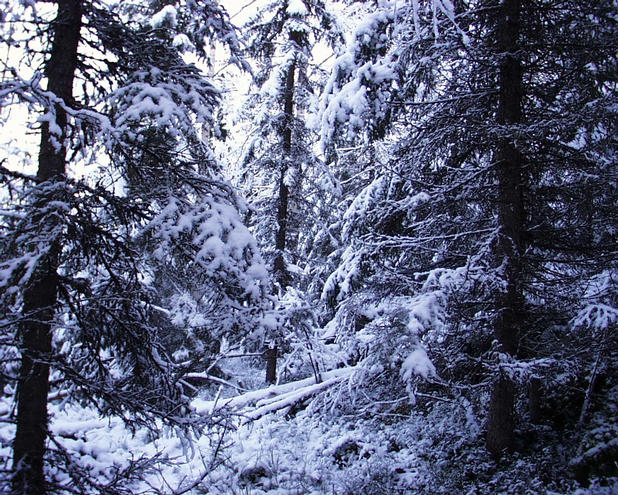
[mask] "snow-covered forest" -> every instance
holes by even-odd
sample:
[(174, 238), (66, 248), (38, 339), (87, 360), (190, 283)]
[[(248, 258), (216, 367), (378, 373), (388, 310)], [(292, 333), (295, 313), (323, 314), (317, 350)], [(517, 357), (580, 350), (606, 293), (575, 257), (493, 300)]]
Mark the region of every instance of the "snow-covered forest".
[(618, 495), (618, 172), (617, 163), (618, 3), (605, 0), (0, 0), (0, 492), (15, 495), (241, 495), (384, 495), (413, 494)]

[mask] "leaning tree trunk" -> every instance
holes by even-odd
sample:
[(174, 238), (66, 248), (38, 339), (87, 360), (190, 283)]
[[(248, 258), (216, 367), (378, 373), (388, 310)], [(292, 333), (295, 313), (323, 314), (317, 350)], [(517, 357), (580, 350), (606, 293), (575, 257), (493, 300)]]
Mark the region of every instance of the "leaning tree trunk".
[[(62, 247), (58, 239), (51, 239), (48, 252), (40, 261), (23, 296), (23, 320), (19, 327), (20, 335), (21, 365), (17, 393), (17, 423), (13, 451), (14, 465), (13, 489), (16, 494), (37, 495), (45, 493), (44, 464), (45, 445), (47, 432), (47, 398), (49, 387), (49, 360), (52, 350), (52, 324), (57, 297), (59, 253)], [(81, 18), (81, 0), (57, 0), (58, 9), (53, 28), (53, 37), (51, 45), (51, 54), (46, 65), (47, 89), (68, 104), (72, 102), (72, 90), (77, 61), (77, 48), (80, 36)], [(62, 136), (51, 135), (49, 122), (42, 122), (37, 179), (39, 183), (62, 180), (65, 173), (66, 153), (64, 142), (67, 132), (67, 114), (60, 105), (55, 104), (56, 123), (62, 131)], [(33, 222), (47, 221), (46, 229), (53, 232), (52, 218), (33, 218)], [(41, 202), (53, 201), (54, 197), (46, 196)]]
[[(524, 313), (522, 282), (522, 267), (524, 214), (522, 172), (522, 156), (510, 135), (500, 141), (497, 152), (498, 216), (500, 235), (496, 248), (496, 256), (504, 271), (505, 291), (497, 297), (497, 314), (494, 331), (501, 352), (511, 355), (516, 355)], [(518, 44), (521, 0), (504, 0), (500, 8), (497, 30), (499, 35), (498, 44), (501, 60), (499, 78), (499, 98), (497, 120), (499, 126), (505, 129), (522, 121), (522, 69), (518, 57)], [(491, 396), (488, 418), (486, 444), (488, 450), (496, 455), (513, 448), (515, 384), (505, 373), (499, 371), (499, 376), (495, 379)]]

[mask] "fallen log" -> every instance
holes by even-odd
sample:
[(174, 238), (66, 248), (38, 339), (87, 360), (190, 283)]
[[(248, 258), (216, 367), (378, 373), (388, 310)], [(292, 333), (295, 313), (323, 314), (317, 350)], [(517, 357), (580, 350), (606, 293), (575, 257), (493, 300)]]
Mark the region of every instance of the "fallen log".
[(298, 402), (307, 398), (343, 380), (344, 376), (339, 376), (308, 386), (281, 395), (276, 397), (263, 400), (256, 404), (256, 409), (245, 414), (246, 420), (255, 420), (265, 415), (293, 405)]
[(245, 417), (252, 420), (274, 411), (290, 406), (297, 402), (313, 395), (349, 377), (356, 370), (355, 366), (328, 371), (321, 374), (322, 381), (317, 384), (314, 376), (300, 380), (253, 391), (225, 400), (221, 400), (216, 404), (212, 401), (205, 401), (197, 398), (192, 402), (195, 412), (205, 414), (211, 414), (215, 410), (224, 408), (235, 410), (247, 408), (255, 405), (257, 409), (243, 413)]

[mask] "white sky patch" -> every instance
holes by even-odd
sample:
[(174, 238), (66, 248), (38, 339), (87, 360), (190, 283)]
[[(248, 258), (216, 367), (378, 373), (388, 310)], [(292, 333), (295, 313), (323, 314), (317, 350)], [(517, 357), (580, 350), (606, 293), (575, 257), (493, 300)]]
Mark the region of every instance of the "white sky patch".
[(31, 129), (32, 120), (26, 105), (20, 104), (8, 106), (2, 109), (0, 115), (0, 160), (4, 160), (3, 165), (10, 169), (33, 175), (36, 174), (37, 166), (36, 159), (38, 147), (40, 139), (39, 131)]

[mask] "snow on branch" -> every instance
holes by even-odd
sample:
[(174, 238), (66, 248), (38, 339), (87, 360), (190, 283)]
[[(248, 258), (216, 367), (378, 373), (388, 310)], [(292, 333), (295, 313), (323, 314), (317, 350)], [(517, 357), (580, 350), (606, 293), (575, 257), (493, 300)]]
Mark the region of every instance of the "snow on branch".
[(597, 329), (604, 329), (609, 327), (618, 321), (618, 310), (616, 307), (600, 303), (590, 304), (579, 311), (575, 318), (574, 317), (571, 324), (575, 327), (585, 327)]
[[(325, 389), (343, 380), (348, 375), (343, 373), (343, 376), (336, 376), (328, 380), (295, 390), (277, 397), (276, 399), (268, 399), (258, 402), (257, 409), (249, 412), (244, 416), (249, 420), (254, 420), (272, 412), (288, 407)], [(261, 402), (264, 405), (260, 406)]]
[[(232, 398), (222, 402), (218, 408), (240, 409), (256, 405), (256, 409), (245, 414), (248, 419), (256, 419), (264, 415), (281, 409), (313, 395), (351, 376), (357, 367), (348, 367), (328, 371), (321, 374), (322, 382), (316, 383), (315, 377), (311, 377), (297, 381), (253, 391)], [(197, 399), (192, 402), (196, 413), (201, 414), (212, 414), (214, 402)]]

